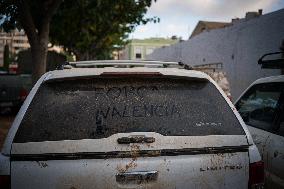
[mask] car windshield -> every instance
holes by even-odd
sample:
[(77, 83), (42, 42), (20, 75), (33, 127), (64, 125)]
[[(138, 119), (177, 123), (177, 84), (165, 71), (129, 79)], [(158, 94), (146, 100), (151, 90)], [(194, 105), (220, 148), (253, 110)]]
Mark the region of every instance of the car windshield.
[(82, 79), (48, 82), (44, 83), (40, 88), (30, 105), (22, 121), (16, 136), (15, 142), (45, 141), (91, 139), (105, 138), (117, 133), (142, 132), (156, 132), (163, 135), (178, 136), (230, 135), (243, 135), (244, 132), (239, 122), (225, 100), (213, 84), (206, 80), (178, 78), (150, 77), (152, 78), (102, 78)]
[(263, 84), (259, 84), (255, 85), (248, 90), (238, 102), (236, 105), (237, 110), (238, 110), (246, 124), (265, 130), (269, 131), (273, 130), (273, 125), (277, 109), (279, 109), (279, 102), (281, 94), (284, 90), (284, 83), (265, 83)]

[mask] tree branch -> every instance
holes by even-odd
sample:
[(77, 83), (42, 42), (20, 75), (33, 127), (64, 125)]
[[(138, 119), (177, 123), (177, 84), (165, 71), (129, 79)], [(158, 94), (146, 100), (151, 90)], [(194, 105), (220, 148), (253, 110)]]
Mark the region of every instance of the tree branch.
[(31, 46), (38, 41), (37, 31), (31, 14), (29, 6), (25, 0), (20, 0), (18, 5), (20, 18), (19, 17), (20, 22), (26, 33), (28, 38), (31, 45)]
[(46, 33), (44, 32), (49, 32), (49, 27), (52, 16), (56, 13), (56, 11), (60, 5), (62, 1), (63, 0), (50, 0), (43, 3), (44, 14), (44, 18), (43, 16), (41, 24), (39, 27), (41, 27), (37, 29), (39, 29), (39, 34), (40, 38), (47, 36), (48, 37), (48, 33), (46, 36)]

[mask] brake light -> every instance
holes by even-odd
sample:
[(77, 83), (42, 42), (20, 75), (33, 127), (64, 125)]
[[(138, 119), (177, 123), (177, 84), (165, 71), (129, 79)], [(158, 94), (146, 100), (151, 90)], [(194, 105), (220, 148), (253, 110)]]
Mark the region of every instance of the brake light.
[(121, 77), (130, 76), (137, 76), (146, 77), (149, 76), (147, 77), (151, 76), (149, 77), (154, 76), (159, 76), (164, 75), (159, 72), (104, 72), (99, 75), (104, 76), (117, 76)]
[(21, 89), (20, 94), (21, 95), (19, 95), (21, 100), (24, 101), (28, 95), (28, 91), (25, 89)]
[(232, 102), (233, 102), (232, 97), (231, 95), (228, 95), (229, 100)]
[(263, 189), (264, 187), (264, 163), (261, 161), (253, 163), (252, 162), (249, 166), (249, 188), (252, 189)]
[(11, 180), (9, 175), (0, 175), (0, 188), (3, 189), (10, 189), (11, 187)]

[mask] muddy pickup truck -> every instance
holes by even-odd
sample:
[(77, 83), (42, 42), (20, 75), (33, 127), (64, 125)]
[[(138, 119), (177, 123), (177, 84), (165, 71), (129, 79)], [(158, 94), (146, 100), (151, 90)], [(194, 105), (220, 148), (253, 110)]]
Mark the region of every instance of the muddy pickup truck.
[(13, 112), (17, 112), (20, 108), (32, 86), (31, 76), (30, 75), (10, 74), (9, 74), (5, 72), (1, 72), (0, 75), (0, 112), (2, 112), (6, 110), (7, 109), (12, 109)]
[(122, 61), (90, 61), (69, 63), (63, 70), (51, 71), (42, 76), (30, 93), (19, 112), (9, 132), (0, 156), (0, 188), (43, 189), (60, 188), (67, 189), (98, 188), (102, 189), (119, 188), (137, 188), (160, 189), (187, 188), (214, 189), (227, 188), (231, 189), (262, 188), (264, 180), (264, 168), (258, 151), (245, 124), (226, 95), (209, 76), (201, 72), (186, 69), (182, 64), (173, 62), (162, 62), (150, 61), (146, 62)]

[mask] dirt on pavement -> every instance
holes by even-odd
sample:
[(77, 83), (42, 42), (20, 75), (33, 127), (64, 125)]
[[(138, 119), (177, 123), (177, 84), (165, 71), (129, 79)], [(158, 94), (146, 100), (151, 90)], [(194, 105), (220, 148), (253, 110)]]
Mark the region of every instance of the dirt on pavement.
[(11, 127), (11, 125), (15, 117), (14, 115), (0, 115), (0, 149), (2, 149), (3, 144), (10, 127)]

